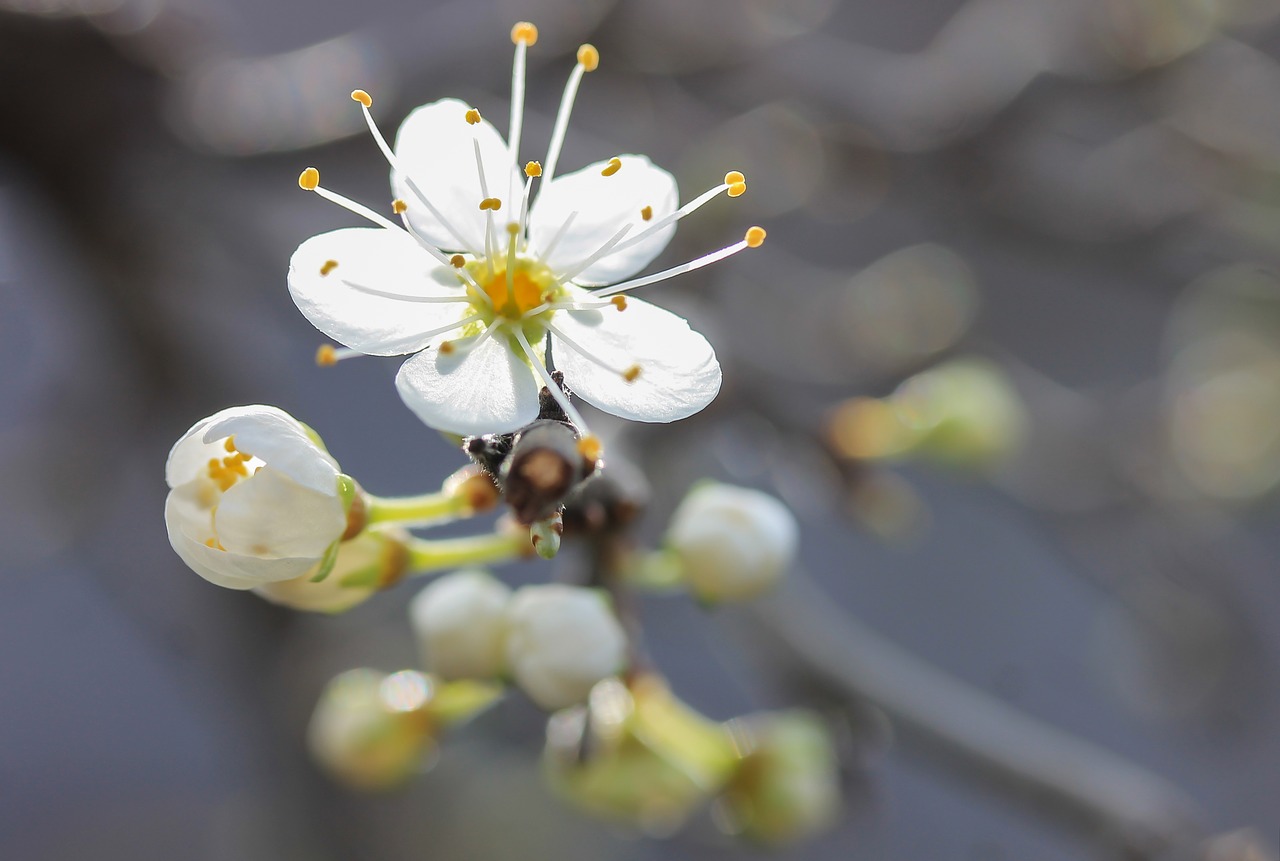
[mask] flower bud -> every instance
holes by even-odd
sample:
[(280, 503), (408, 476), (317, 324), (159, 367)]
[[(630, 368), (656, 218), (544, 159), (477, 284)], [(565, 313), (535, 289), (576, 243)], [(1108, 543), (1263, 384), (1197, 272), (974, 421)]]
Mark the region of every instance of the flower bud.
[(642, 677), (629, 689), (616, 679), (606, 679), (593, 687), (587, 704), (558, 712), (549, 719), (543, 767), (552, 786), (572, 804), (595, 816), (627, 824), (657, 835), (671, 832), (717, 791), (738, 763), (729, 733), (675, 699), (660, 681)]
[(505, 610), (511, 598), (511, 589), (485, 572), (480, 570), (462, 570), (441, 577), (416, 594), (409, 607), (410, 620), (422, 654), (425, 667), (445, 679), (474, 678), (492, 678), (502, 674), (504, 662)]
[(171, 545), (185, 563), (206, 580), (228, 588), (247, 589), (273, 582), (296, 579), (331, 561), (334, 545), (348, 533), (348, 509), (358, 494), (311, 430), (278, 408), (259, 405), (226, 409), (195, 424), (172, 448), (165, 468), (169, 490), (164, 515)]
[(1000, 366), (985, 360), (970, 358), (951, 360), (909, 378), (887, 399), (856, 398), (839, 406), (831, 418), (829, 433), (834, 449), (848, 457), (865, 460), (889, 460), (923, 457), (953, 466), (979, 469), (991, 466), (1015, 452), (1025, 436), (1028, 423), (1026, 409), (1015, 387)]
[(422, 674), (410, 671), (389, 675), (370, 669), (356, 669), (340, 674), (329, 683), (317, 704), (308, 729), (308, 745), (316, 761), (337, 779), (357, 789), (374, 790), (396, 786), (418, 771), (435, 745), (432, 722), (426, 708), (432, 693), (432, 681)]
[(268, 583), (255, 587), (254, 592), (267, 600), (296, 610), (334, 614), (344, 612), (363, 602), (376, 592), (395, 584), (404, 575), (408, 556), (405, 546), (409, 534), (397, 529), (374, 528), (366, 530), (354, 538), (338, 545), (337, 554), (329, 574), (317, 582), (320, 565), (307, 574), (295, 579)]
[(777, 499), (758, 491), (727, 485), (711, 483), (697, 486), (686, 496), (673, 515), (666, 537), (667, 547), (679, 558), (686, 582), (701, 600), (711, 602), (752, 598), (773, 586), (795, 557), (799, 529), (790, 510)]
[(731, 722), (729, 726), (743, 755), (737, 770), (721, 798), (721, 810), (731, 828), (748, 839), (769, 844), (775, 844), (807, 837), (830, 825), (838, 814), (840, 803), (839, 775), (834, 747), (826, 728), (816, 716), (801, 710), (762, 714)]
[(621, 671), (626, 663), (627, 637), (604, 593), (595, 590), (558, 584), (525, 586), (517, 591), (506, 609), (506, 664), (514, 680), (540, 706), (549, 710), (563, 708), (583, 701), (594, 684)]

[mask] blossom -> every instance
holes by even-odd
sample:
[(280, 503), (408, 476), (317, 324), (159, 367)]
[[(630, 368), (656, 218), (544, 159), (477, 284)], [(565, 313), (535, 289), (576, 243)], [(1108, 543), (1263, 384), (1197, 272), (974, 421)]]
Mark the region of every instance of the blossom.
[(596, 683), (622, 670), (626, 661), (626, 635), (603, 593), (596, 590), (559, 584), (525, 586), (517, 591), (506, 608), (506, 660), (508, 669), (517, 684), (539, 705), (549, 710), (567, 707), (583, 701)]
[(257, 405), (226, 409), (193, 425), (173, 446), (166, 464), (166, 480), (170, 488), (165, 507), (165, 520), (172, 547), (190, 568), (209, 581), (231, 589), (246, 589), (316, 573), (329, 559), (349, 527), (345, 494), (353, 486), (308, 428), (276, 407)]
[(791, 562), (796, 552), (798, 528), (791, 511), (776, 498), (755, 490), (716, 483), (707, 483), (693, 488), (673, 514), (666, 538), (667, 545), (679, 559), (685, 580), (696, 595), (704, 601), (739, 600), (754, 597), (774, 585)]
[(484, 571), (473, 569), (454, 572), (442, 577), (418, 593), (409, 606), (410, 619), (427, 667), (444, 679), (473, 678), (492, 678), (502, 674), (504, 665), (505, 612), (512, 590)]
[(557, 167), (578, 85), (600, 60), (595, 47), (582, 45), (562, 100), (545, 160), (519, 164), (526, 50), (536, 39), (536, 27), (521, 23), (512, 32), (515, 49), (512, 107), (507, 141), (474, 107), (446, 98), (413, 110), (389, 146), (373, 119), (369, 94), (354, 91), (375, 141), (390, 164), (396, 222), (321, 186), (315, 168), (304, 170), (299, 185), (370, 220), (376, 227), (340, 229), (308, 239), (292, 256), (288, 281), (293, 300), (312, 324), (348, 349), (322, 348), (322, 363), (353, 355), (411, 355), (397, 374), (397, 388), (404, 401), (428, 426), (461, 434), (512, 431), (537, 417), (539, 388), (544, 384), (585, 434), (581, 416), (550, 377), (548, 363), (564, 373), (573, 392), (602, 410), (633, 421), (670, 422), (697, 413), (716, 396), (722, 375), (712, 346), (680, 317), (629, 295), (632, 290), (712, 263), (764, 241), (764, 231), (755, 226), (736, 244), (663, 272), (632, 278), (667, 246), (678, 220), (723, 193), (736, 197), (746, 190), (744, 175), (732, 170), (721, 183), (680, 207), (675, 178), (642, 155), (620, 154), (560, 176)]

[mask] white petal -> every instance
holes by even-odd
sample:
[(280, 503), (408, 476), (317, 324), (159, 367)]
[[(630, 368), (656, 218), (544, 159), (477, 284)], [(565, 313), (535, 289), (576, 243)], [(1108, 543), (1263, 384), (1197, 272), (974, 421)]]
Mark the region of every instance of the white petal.
[[(602, 410), (626, 419), (649, 422), (670, 422), (690, 416), (707, 406), (718, 393), (721, 383), (721, 371), (712, 346), (681, 317), (643, 301), (628, 296), (626, 310), (620, 311), (612, 307), (595, 311), (562, 311), (555, 314), (551, 324), (574, 343), (553, 335), (553, 358), (556, 368), (564, 372), (566, 384), (578, 395)], [(591, 293), (569, 287), (573, 301), (591, 301)], [(620, 373), (635, 365), (641, 370), (637, 379), (628, 383)]]
[(213, 537), (212, 524), (205, 525), (208, 516), (202, 517), (189, 496), (189, 488), (185, 486), (171, 491), (166, 500), (165, 519), (169, 540), (176, 553), (193, 571), (208, 581), (225, 588), (246, 590), (267, 582), (292, 579), (303, 575), (314, 566), (316, 560), (309, 558), (260, 559), (243, 556), (208, 546), (203, 542)]
[(240, 481), (223, 494), (213, 518), (217, 538), (229, 552), (258, 557), (310, 557), (316, 562), (331, 544), (340, 538), (346, 527), (346, 518), (341, 501), (335, 494), (326, 494), (301, 486), (268, 465), (249, 478)]
[(506, 333), (497, 333), (473, 348), (462, 345), (448, 356), (436, 350), (425, 351), (407, 360), (397, 374), (396, 385), (404, 402), (428, 425), (439, 430), (465, 435), (512, 431), (530, 422), (537, 416), (540, 385), (531, 369), (512, 349)]
[[(408, 204), (408, 217), (422, 236), (443, 249), (482, 251), (487, 219), (478, 204), (487, 196), (502, 199), (502, 209), (496, 214), (498, 226), (518, 217), (518, 206), (508, 199), (511, 189), (523, 189), (505, 142), (494, 127), (484, 119), (474, 126), (466, 122), (467, 104), (455, 99), (444, 99), (418, 108), (407, 117), (397, 133), (394, 150), (401, 165), (419, 189), (459, 234), (461, 241), (427, 209), (400, 175), (392, 171), (392, 185), (395, 195)], [(474, 139), (479, 141), (489, 195), (482, 192), (475, 156)]]
[[(552, 270), (562, 274), (577, 268), (626, 225), (632, 225), (622, 243), (638, 235), (652, 223), (674, 211), (678, 205), (677, 183), (670, 173), (654, 165), (643, 155), (623, 155), (621, 168), (610, 177), (600, 174), (609, 162), (599, 162), (574, 173), (559, 176), (542, 188), (530, 213), (529, 235), (531, 252), (537, 253), (548, 246), (569, 217), (577, 212), (570, 227), (558, 241), (546, 261)], [(575, 277), (575, 282), (591, 285), (614, 283), (636, 273), (654, 259), (667, 246), (677, 226), (672, 222), (643, 241), (604, 257)], [(641, 212), (648, 206), (651, 210), (651, 220), (645, 220)]]
[(270, 406), (254, 405), (223, 410), (206, 421), (202, 437), (205, 443), (216, 445), (229, 436), (235, 436), (235, 445), (238, 451), (251, 455), (266, 463), (271, 470), (279, 472), (301, 485), (330, 496), (337, 496), (337, 477), (341, 470), (337, 462), (314, 442), (306, 427), (284, 411)]
[(204, 433), (210, 423), (231, 411), (225, 410), (210, 417), (202, 419), (185, 432), (173, 446), (166, 461), (165, 474), (167, 484), (172, 489), (184, 484), (206, 473), (208, 461), (213, 458), (225, 457), (227, 453), (220, 443), (204, 443)]
[[(317, 329), (346, 346), (368, 355), (399, 355), (419, 351), (433, 339), (426, 334), (464, 316), (466, 304), (415, 301), (435, 297), (465, 297), (465, 290), (449, 267), (442, 266), (406, 233), (379, 228), (347, 228), (315, 236), (303, 243), (291, 258), (288, 279), (289, 290), (298, 308)], [(330, 269), (330, 260), (338, 264)]]

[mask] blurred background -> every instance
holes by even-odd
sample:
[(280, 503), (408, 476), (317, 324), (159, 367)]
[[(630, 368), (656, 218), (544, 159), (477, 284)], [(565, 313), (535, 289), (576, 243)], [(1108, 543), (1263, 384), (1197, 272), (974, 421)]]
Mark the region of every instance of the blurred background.
[[(583, 83), (562, 163), (566, 171), (616, 152), (644, 152), (677, 175), (686, 200), (738, 168), (751, 190), (688, 218), (660, 263), (674, 264), (735, 240), (748, 223), (768, 227), (765, 247), (648, 293), (707, 333), (725, 366), (725, 391), (707, 412), (675, 426), (605, 427), (645, 470), (654, 492), (644, 531), (655, 537), (688, 484), (703, 475), (761, 488), (786, 499), (802, 520), (804, 587), (787, 605), (705, 611), (682, 597), (644, 601), (648, 646), (680, 696), (715, 719), (797, 703), (821, 709), (839, 731), (846, 796), (841, 824), (781, 857), (979, 861), (1131, 857), (1266, 858), (1280, 833), (1280, 504), (1280, 4), (1272, 0), (534, 0), (250, 3), (246, 0), (1, 0), (0, 26), (0, 469), (5, 493), (0, 524), (0, 856), (17, 859), (155, 859), (718, 858), (756, 856), (702, 815), (674, 836), (633, 834), (577, 815), (546, 790), (540, 777), (541, 713), (516, 696), (448, 740), (430, 772), (401, 793), (364, 798), (333, 785), (307, 760), (302, 731), (326, 679), (353, 666), (414, 667), (404, 585), (339, 618), (307, 616), (211, 586), (183, 567), (164, 539), (162, 463), (169, 446), (192, 422), (229, 404), (275, 403), (317, 428), (345, 469), (376, 494), (423, 492), (462, 463), (459, 452), (412, 417), (393, 393), (394, 359), (313, 366), (321, 336), (296, 312), (284, 286), (288, 255), (309, 235), (354, 223), (348, 214), (296, 189), (299, 169), (315, 164), (329, 187), (374, 206), (388, 197), (386, 168), (347, 93), (364, 87), (387, 134), (414, 105), (452, 95), (506, 117), (513, 21), (536, 21), (542, 36), (531, 51), (524, 146), (539, 159), (578, 43), (593, 41), (603, 62)], [(1135, 851), (909, 721), (865, 702), (791, 637), (817, 604), (835, 664), (872, 662), (937, 724), (967, 720), (974, 693), (1086, 741), (1188, 799), (1198, 823), (1192, 841), (1165, 855)], [(546, 579), (545, 564), (504, 570), (510, 583)], [(1003, 756), (1041, 762), (1011, 736)], [(1006, 711), (984, 726), (1000, 749)]]

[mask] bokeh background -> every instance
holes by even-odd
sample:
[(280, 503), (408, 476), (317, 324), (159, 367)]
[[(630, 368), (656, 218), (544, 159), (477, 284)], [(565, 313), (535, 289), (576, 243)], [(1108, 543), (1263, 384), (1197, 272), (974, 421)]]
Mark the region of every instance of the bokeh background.
[[(294, 309), (283, 284), (289, 253), (308, 235), (353, 223), (346, 213), (296, 189), (299, 169), (319, 166), (328, 186), (373, 205), (387, 197), (386, 170), (347, 92), (365, 87), (388, 134), (413, 105), (451, 95), (506, 116), (513, 21), (535, 20), (542, 35), (531, 56), (525, 146), (539, 158), (577, 44), (592, 40), (604, 61), (584, 82), (562, 163), (567, 170), (616, 152), (644, 152), (677, 175), (686, 199), (740, 168), (751, 190), (688, 218), (662, 260), (675, 263), (735, 240), (748, 222), (769, 228), (765, 248), (652, 290), (647, 297), (685, 314), (717, 345), (727, 384), (712, 409), (674, 427), (606, 428), (645, 470), (655, 490), (645, 530), (655, 536), (688, 483), (707, 475), (767, 489), (791, 503), (803, 523), (803, 570), (826, 597), (821, 622), (894, 644), (946, 674), (914, 691), (945, 726), (957, 682), (1163, 778), (1196, 808), (1201, 838), (1251, 827), (1258, 843), (1185, 844), (1164, 857), (1261, 860), (1280, 834), (1280, 507), (1280, 64), (1280, 4), (1270, 0), (571, 0), (255, 4), (243, 0), (4, 0), (0, 5), (0, 786), (0, 856), (16, 859), (169, 859), (720, 858), (761, 855), (722, 835), (708, 815), (671, 837), (629, 834), (568, 811), (540, 781), (541, 715), (517, 696), (447, 742), (431, 772), (402, 793), (364, 798), (332, 785), (307, 761), (302, 728), (325, 680), (350, 666), (399, 669), (416, 664), (404, 610), (409, 584), (338, 618), (302, 616), (207, 584), (183, 567), (164, 540), (162, 459), (193, 421), (232, 403), (276, 403), (318, 428), (345, 469), (378, 494), (422, 492), (460, 464), (460, 454), (413, 418), (393, 394), (394, 361), (367, 359), (316, 369), (318, 335)], [(683, 698), (717, 719), (797, 702), (822, 709), (839, 732), (846, 785), (845, 818), (831, 834), (777, 853), (788, 858), (977, 860), (1119, 858), (1115, 841), (896, 724), (788, 651), (768, 607), (704, 611), (681, 597), (645, 601), (648, 646)], [(886, 397), (905, 379), (941, 362), (977, 356), (1023, 408), (1025, 433), (980, 469), (919, 457), (891, 467), (852, 461), (831, 434), (831, 412), (850, 397)], [(510, 568), (512, 583), (546, 578), (546, 565)]]

